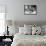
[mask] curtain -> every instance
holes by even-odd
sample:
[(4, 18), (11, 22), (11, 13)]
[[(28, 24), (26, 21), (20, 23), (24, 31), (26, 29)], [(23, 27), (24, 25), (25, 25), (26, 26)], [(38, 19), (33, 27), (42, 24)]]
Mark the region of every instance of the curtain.
[(4, 5), (0, 5), (0, 36), (2, 36), (4, 31), (5, 31), (5, 6)]

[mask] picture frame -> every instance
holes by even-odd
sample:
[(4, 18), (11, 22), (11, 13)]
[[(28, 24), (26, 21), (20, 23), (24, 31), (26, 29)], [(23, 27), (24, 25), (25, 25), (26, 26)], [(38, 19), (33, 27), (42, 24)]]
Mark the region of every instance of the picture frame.
[(35, 5), (24, 5), (24, 14), (27, 15), (37, 15), (37, 6)]

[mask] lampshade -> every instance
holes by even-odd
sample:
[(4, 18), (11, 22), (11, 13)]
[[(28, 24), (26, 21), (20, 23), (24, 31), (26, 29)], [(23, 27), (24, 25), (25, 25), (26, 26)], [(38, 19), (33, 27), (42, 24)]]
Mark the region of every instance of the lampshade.
[(8, 26), (12, 26), (12, 20), (6, 20), (6, 25)]

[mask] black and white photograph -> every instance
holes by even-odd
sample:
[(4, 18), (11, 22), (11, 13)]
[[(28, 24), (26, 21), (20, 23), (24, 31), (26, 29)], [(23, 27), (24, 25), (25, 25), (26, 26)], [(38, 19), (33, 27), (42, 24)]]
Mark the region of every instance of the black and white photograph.
[(37, 6), (35, 5), (24, 5), (24, 14), (29, 15), (36, 15), (37, 13)]

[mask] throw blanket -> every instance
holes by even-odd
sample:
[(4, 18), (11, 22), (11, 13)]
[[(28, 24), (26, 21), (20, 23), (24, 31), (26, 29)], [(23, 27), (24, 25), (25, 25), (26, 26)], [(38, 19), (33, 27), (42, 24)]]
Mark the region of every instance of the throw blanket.
[(34, 35), (21, 35), (23, 34), (19, 35), (21, 34), (16, 34), (14, 37), (13, 41), (11, 45), (12, 46), (46, 46), (46, 36)]

